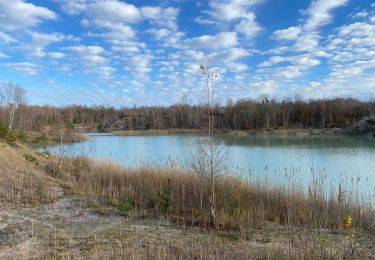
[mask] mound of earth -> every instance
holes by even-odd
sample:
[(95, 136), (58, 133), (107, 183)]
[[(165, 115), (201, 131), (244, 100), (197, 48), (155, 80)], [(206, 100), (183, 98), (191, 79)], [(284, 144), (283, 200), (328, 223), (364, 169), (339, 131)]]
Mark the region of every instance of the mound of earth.
[(371, 135), (375, 137), (375, 117), (365, 117), (355, 124), (349, 129), (349, 133), (351, 134), (362, 135)]

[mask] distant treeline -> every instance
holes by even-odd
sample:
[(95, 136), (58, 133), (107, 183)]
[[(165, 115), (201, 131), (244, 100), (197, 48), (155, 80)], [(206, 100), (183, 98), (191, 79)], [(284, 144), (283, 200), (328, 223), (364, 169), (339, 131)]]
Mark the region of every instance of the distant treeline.
[[(187, 129), (201, 129), (207, 127), (207, 109), (203, 106), (183, 104), (177, 104), (166, 107), (155, 106), (151, 107), (137, 107), (116, 109), (112, 107), (96, 106), (91, 107), (76, 105), (62, 107), (21, 105), (17, 111), (14, 120), (14, 128), (25, 130), (57, 130), (63, 128), (69, 128), (86, 127), (92, 129), (113, 129), (124, 130), (182, 128)], [(215, 127), (219, 129), (242, 130), (254, 130), (284, 128), (347, 128), (365, 116), (375, 116), (375, 101), (367, 102), (351, 99), (333, 99), (302, 101), (303, 100), (285, 101), (280, 102), (264, 98), (257, 100), (240, 100), (236, 102), (228, 101), (225, 107), (216, 105), (214, 113), (215, 117)], [(0, 120), (5, 123), (10, 119), (7, 107), (3, 105), (0, 112)]]

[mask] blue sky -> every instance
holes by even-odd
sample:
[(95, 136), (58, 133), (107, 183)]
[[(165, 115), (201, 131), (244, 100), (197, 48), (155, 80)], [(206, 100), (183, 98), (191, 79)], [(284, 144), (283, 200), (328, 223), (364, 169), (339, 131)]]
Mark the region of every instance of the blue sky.
[(199, 103), (203, 93), (199, 66), (204, 60), (204, 54), (209, 52), (214, 68), (220, 76), (215, 86), (217, 96), (224, 104), (227, 99), (257, 98), (263, 95), (279, 99), (300, 97), (305, 99), (316, 98), (350, 97), (367, 100), (375, 98), (375, 2), (368, 0), (216, 0), (199, 1), (185, 0), (145, 1), (91, 0), (0, 0), (0, 82), (11, 80), (27, 89), (27, 101), (32, 104), (66, 105), (71, 104), (100, 104), (117, 106), (150, 105), (169, 105), (180, 101), (182, 96), (187, 96), (190, 103)]

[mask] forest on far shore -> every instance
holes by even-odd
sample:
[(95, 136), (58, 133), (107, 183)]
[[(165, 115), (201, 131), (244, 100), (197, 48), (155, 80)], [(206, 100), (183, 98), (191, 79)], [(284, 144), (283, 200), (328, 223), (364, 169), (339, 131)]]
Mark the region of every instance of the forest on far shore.
[[(13, 129), (39, 131), (48, 130), (53, 131), (63, 128), (80, 128), (103, 130), (107, 129), (120, 130), (169, 129), (173, 128), (182, 129), (201, 129), (207, 127), (207, 108), (202, 105), (190, 105), (184, 102), (169, 106), (157, 106), (122, 108), (117, 109), (109, 106), (91, 106), (73, 105), (62, 107), (39, 105), (29, 105), (23, 102), (18, 107), (13, 116)], [(305, 129), (312, 128), (316, 129), (327, 128), (347, 128), (364, 117), (375, 115), (375, 101), (364, 101), (340, 98), (332, 99), (302, 100), (290, 100), (278, 101), (265, 98), (258, 99), (245, 99), (234, 102), (230, 100), (225, 105), (215, 104), (214, 109), (214, 123), (216, 129), (238, 130), (262, 130), (283, 128), (284, 129)], [(9, 120), (9, 105), (3, 100), (0, 104), (0, 119), (5, 125)]]

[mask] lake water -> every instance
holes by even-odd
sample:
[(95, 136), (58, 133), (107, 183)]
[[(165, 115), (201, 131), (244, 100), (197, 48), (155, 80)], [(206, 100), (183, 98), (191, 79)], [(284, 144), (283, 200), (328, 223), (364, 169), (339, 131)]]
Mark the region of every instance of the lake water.
[[(327, 136), (308, 136), (304, 137), (290, 136), (248, 136), (244, 137), (228, 136), (218, 138), (228, 150), (228, 161), (232, 169), (244, 178), (252, 177), (279, 183), (289, 184), (290, 177), (305, 185), (309, 184), (315, 176), (324, 176), (326, 185), (337, 187), (340, 181), (348, 188), (354, 186), (369, 197), (375, 194), (375, 140), (362, 137)], [(84, 142), (63, 145), (64, 153), (70, 155), (83, 155), (102, 160), (108, 159), (116, 163), (128, 166), (136, 166), (144, 163), (160, 165), (179, 162), (179, 167), (186, 167), (194, 150), (194, 139), (200, 137), (189, 135), (125, 136), (119, 136), (108, 134), (88, 134), (88, 140)], [(62, 147), (56, 146), (46, 148), (55, 154), (60, 152)]]

